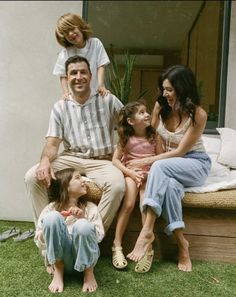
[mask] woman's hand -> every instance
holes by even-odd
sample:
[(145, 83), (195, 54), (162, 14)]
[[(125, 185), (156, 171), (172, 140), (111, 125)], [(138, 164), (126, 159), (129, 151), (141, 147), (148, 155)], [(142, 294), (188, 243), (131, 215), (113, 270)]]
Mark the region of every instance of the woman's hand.
[(140, 169), (147, 165), (149, 165), (148, 162), (148, 158), (143, 158), (141, 159), (137, 159), (131, 160), (126, 163), (126, 167), (130, 169), (139, 168), (139, 170), (142, 170)]

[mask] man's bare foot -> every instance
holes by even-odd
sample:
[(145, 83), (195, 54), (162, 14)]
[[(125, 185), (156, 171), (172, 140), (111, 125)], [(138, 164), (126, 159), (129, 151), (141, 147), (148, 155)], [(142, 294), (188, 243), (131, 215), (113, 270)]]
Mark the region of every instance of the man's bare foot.
[(54, 273), (54, 266), (49, 264), (48, 266), (47, 264), (46, 270), (48, 274), (53, 275)]
[(153, 231), (150, 231), (146, 229), (142, 229), (139, 236), (137, 240), (134, 248), (132, 252), (127, 255), (127, 257), (131, 260), (136, 262), (140, 261), (148, 250), (151, 244), (154, 240), (154, 235)]
[(56, 262), (54, 265), (54, 270), (53, 279), (51, 283), (48, 288), (50, 291), (50, 292), (54, 293), (59, 292), (63, 292), (64, 286), (63, 278), (64, 274), (64, 263), (62, 262)]
[(84, 272), (84, 281), (83, 285), (82, 292), (95, 292), (98, 286), (93, 272), (93, 267), (91, 267), (87, 269)]
[(181, 247), (179, 247), (179, 254), (178, 265), (178, 269), (182, 271), (188, 272), (192, 271), (192, 265), (189, 253), (189, 244), (187, 240), (186, 239)]

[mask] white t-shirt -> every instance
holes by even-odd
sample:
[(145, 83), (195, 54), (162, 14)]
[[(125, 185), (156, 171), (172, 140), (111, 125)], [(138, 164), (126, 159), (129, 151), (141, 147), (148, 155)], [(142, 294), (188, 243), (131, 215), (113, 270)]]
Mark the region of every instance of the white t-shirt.
[(65, 76), (65, 63), (68, 58), (74, 55), (79, 55), (86, 58), (89, 61), (90, 65), (91, 73), (92, 71), (91, 89), (93, 89), (96, 91), (98, 87), (97, 70), (100, 66), (103, 66), (109, 64), (110, 62), (109, 58), (102, 43), (101, 42), (98, 38), (89, 38), (86, 42), (86, 43), (85, 47), (80, 49), (74, 46), (69, 47), (67, 48), (63, 48), (58, 55), (58, 57), (56, 63), (54, 67), (53, 72), (54, 75)]

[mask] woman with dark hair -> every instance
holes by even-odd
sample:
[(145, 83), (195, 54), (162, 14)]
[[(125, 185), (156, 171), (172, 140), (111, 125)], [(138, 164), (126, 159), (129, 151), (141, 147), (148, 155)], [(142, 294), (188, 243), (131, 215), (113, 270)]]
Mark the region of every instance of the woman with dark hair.
[(191, 70), (187, 67), (182, 65), (177, 65), (169, 68), (162, 74), (159, 80), (159, 86), (161, 94), (158, 98), (153, 111), (152, 120), (152, 125), (156, 128), (164, 143), (165, 152), (161, 154), (140, 160), (133, 160), (129, 162), (129, 166), (137, 168), (146, 164), (152, 164), (146, 185), (142, 210), (145, 214), (145, 221), (136, 243), (134, 249), (127, 257), (136, 262), (143, 258), (147, 252), (148, 248), (154, 239), (153, 229), (156, 218), (162, 215), (166, 221), (167, 225), (164, 231), (169, 235), (173, 233), (179, 249), (178, 264), (179, 270), (186, 271), (192, 271), (192, 266), (189, 253), (189, 242), (184, 238), (183, 230), (185, 226), (182, 215), (182, 205), (181, 201), (184, 196), (184, 187), (201, 186), (205, 181), (211, 167), (211, 161), (205, 150), (201, 136), (204, 130), (207, 119), (207, 114), (200, 106), (200, 102), (195, 77)]
[(48, 191), (49, 195), (49, 204), (43, 209), (38, 220), (38, 224), (36, 229), (35, 242), (44, 257), (48, 272), (53, 274), (53, 279), (48, 288), (52, 292), (62, 292), (64, 287), (64, 272), (69, 273), (76, 271), (84, 273), (84, 281), (82, 291), (87, 292), (92, 292), (97, 290), (97, 283), (93, 271), (100, 254), (98, 243), (104, 238), (104, 230), (101, 218), (97, 207), (94, 203), (87, 201), (87, 187), (85, 182), (78, 171), (72, 168), (62, 170), (55, 173), (56, 180), (52, 179), (51, 184)]

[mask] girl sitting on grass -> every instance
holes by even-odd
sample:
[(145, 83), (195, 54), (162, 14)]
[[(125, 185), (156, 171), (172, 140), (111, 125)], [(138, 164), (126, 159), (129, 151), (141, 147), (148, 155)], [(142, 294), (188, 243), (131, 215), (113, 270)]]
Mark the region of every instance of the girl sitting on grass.
[[(127, 163), (131, 160), (153, 156), (161, 152), (161, 143), (157, 140), (157, 136), (155, 131), (151, 124), (151, 117), (147, 111), (146, 106), (143, 102), (135, 101), (127, 104), (118, 114), (118, 131), (119, 139), (118, 144), (113, 156), (113, 164), (122, 171), (125, 176), (126, 186), (126, 193), (120, 211), (118, 215), (115, 236), (112, 249), (113, 255), (112, 262), (114, 267), (121, 270), (127, 266), (127, 260), (126, 260), (122, 250), (122, 239), (128, 223), (131, 212), (133, 211), (138, 194), (140, 198), (140, 205), (142, 204), (148, 171), (150, 170), (150, 165), (132, 169), (127, 166)], [(147, 272), (151, 267), (154, 252), (152, 249), (152, 245), (150, 245), (145, 257), (138, 262), (135, 267), (135, 272)], [(144, 220), (144, 216), (142, 214), (142, 221)]]
[(98, 243), (104, 238), (104, 230), (101, 218), (97, 207), (94, 203), (87, 201), (86, 192), (87, 194), (87, 187), (79, 172), (72, 168), (68, 168), (55, 173), (56, 179), (52, 181), (48, 191), (50, 203), (44, 208), (39, 217), (36, 230), (35, 241), (45, 258), (48, 265), (47, 271), (51, 266), (51, 271), (53, 275), (53, 279), (48, 288), (52, 292), (62, 292), (64, 287), (64, 273), (72, 273), (76, 271), (84, 273), (83, 292), (94, 292), (97, 288), (97, 283), (93, 271), (100, 254)]

